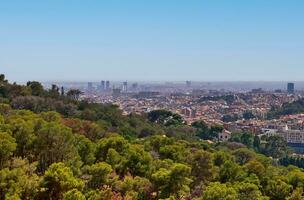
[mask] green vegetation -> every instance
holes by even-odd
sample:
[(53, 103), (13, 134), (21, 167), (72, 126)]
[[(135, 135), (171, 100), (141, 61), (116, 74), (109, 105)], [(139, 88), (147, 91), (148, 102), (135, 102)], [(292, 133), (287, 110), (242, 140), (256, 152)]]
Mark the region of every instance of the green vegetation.
[[(294, 166), (279, 166), (280, 163), (285, 165), (294, 164), (291, 160), (282, 163), (287, 154), (285, 143), (279, 138), (267, 138), (266, 143), (262, 143), (259, 139), (249, 134), (234, 135), (231, 142), (210, 144), (202, 139), (208, 139), (216, 141), (217, 135), (224, 128), (220, 126), (209, 127), (202, 121), (193, 123), (191, 127), (184, 124), (180, 116), (164, 111), (157, 111), (144, 115), (135, 115), (123, 116), (119, 110), (114, 105), (103, 105), (78, 101), (79, 93), (74, 91), (68, 95), (59, 92), (59, 88), (54, 86), (49, 90), (44, 90), (39, 82), (30, 82), (25, 86), (7, 83), (4, 76), (0, 76), (0, 94), (1, 98), (0, 111), (0, 200), (22, 199), (47, 200), (111, 200), (185, 199), (208, 200), (258, 200), (303, 199), (304, 171)], [(280, 162), (267, 156), (281, 159)]]
[(216, 101), (223, 100), (227, 102), (227, 104), (231, 104), (235, 102), (237, 99), (237, 97), (233, 95), (225, 95), (223, 96), (211, 96), (203, 97), (199, 99), (199, 102), (210, 101)]
[(269, 112), (267, 116), (270, 119), (275, 119), (280, 117), (284, 115), (288, 115), (295, 114), (303, 113), (304, 111), (304, 99), (302, 99), (289, 103), (285, 103), (280, 107), (273, 107)]

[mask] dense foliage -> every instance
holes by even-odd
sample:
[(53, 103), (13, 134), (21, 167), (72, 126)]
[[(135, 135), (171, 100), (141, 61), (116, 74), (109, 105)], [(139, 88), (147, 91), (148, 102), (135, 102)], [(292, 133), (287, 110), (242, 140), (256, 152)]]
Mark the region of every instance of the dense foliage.
[(269, 112), (267, 117), (270, 119), (273, 119), (281, 117), (279, 116), (287, 115), (303, 113), (304, 111), (304, 99), (299, 99), (299, 100), (289, 103), (285, 103), (280, 107), (273, 107)]
[[(48, 91), (44, 90), (39, 82), (29, 82), (26, 87), (8, 83), (4, 77), (0, 77), (0, 93), (2, 97), (0, 107), (0, 200), (20, 199), (55, 200), (118, 200), (126, 199), (130, 200), (167, 199), (228, 200), (264, 200), (303, 199), (304, 172), (299, 168), (293, 166), (285, 167), (279, 166), (277, 161), (256, 152), (262, 152), (260, 141), (249, 135), (234, 135), (233, 141), (219, 144), (214, 140), (223, 127), (219, 126), (208, 127), (204, 122), (193, 123), (191, 127), (184, 125), (180, 117), (169, 112), (159, 111), (151, 113), (146, 116), (136, 115), (123, 116), (116, 106), (90, 103), (77, 100), (79, 93), (75, 91), (68, 95), (59, 92), (59, 88), (54, 86)], [(284, 151), (280, 138), (269, 139), (263, 150), (268, 148), (270, 156)], [(214, 144), (208, 143), (205, 139), (213, 140)], [(271, 147), (281, 147), (274, 150)]]

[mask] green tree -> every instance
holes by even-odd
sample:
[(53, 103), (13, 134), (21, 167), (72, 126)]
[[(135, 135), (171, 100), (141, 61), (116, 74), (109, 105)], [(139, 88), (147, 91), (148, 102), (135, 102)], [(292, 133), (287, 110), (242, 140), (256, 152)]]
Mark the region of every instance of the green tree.
[(304, 187), (304, 172), (303, 172), (298, 169), (296, 169), (291, 171), (287, 174), (287, 178), (290, 185), (291, 184), (295, 190), (298, 187)]
[(152, 122), (161, 124), (167, 126), (177, 126), (185, 124), (181, 116), (177, 114), (173, 113), (169, 111), (163, 110), (156, 110), (148, 113), (148, 119)]
[(304, 196), (303, 189), (301, 186), (300, 188), (296, 188), (293, 192), (290, 197), (287, 198), (287, 200), (304, 200)]
[(16, 141), (14, 138), (7, 133), (3, 132), (0, 132), (0, 169), (2, 169), (4, 165), (16, 149), (17, 146)]
[(162, 168), (157, 171), (153, 174), (152, 175), (152, 179), (157, 189), (158, 197), (161, 198), (168, 198), (172, 195), (179, 199), (185, 197), (185, 195), (189, 193), (191, 191), (190, 190), (189, 186), (192, 181), (190, 178), (191, 170), (191, 168), (183, 164), (175, 163), (168, 169)]
[(255, 118), (255, 115), (251, 112), (253, 111), (247, 110), (249, 111), (245, 111), (243, 114), (243, 118), (246, 120), (249, 120)]
[(246, 148), (242, 148), (238, 149), (234, 151), (233, 152), (234, 157), (235, 155), (236, 162), (240, 164), (241, 165), (243, 165), (252, 160), (256, 158), (254, 152)]
[(201, 119), (200, 121), (196, 121), (191, 124), (192, 127), (196, 128), (197, 131), (196, 132), (197, 136), (202, 139), (206, 139), (204, 140), (208, 139), (213, 139), (211, 138), (210, 138), (209, 133), (210, 132), (209, 129), (208, 125), (203, 121)]
[(292, 190), (292, 186), (282, 181), (283, 180), (277, 179), (279, 180), (272, 180), (268, 181), (265, 191), (268, 196), (269, 196), (271, 200), (284, 200), (291, 194)]
[(215, 125), (211, 126), (209, 133), (212, 138), (218, 138), (219, 133), (223, 131), (224, 129), (224, 127), (220, 125)]
[(246, 172), (250, 174), (254, 174), (258, 176), (261, 180), (263, 178), (266, 172), (266, 170), (264, 166), (258, 161), (254, 160), (250, 161), (246, 164), (245, 164), (244, 168)]
[(40, 198), (47, 199), (62, 199), (64, 194), (65, 193), (73, 189), (82, 190), (84, 186), (84, 184), (81, 180), (74, 177), (71, 169), (68, 167), (63, 163), (53, 163), (48, 169), (45, 173), (42, 180), (41, 185), (42, 188), (44, 188), (40, 194)]
[(95, 157), (95, 149), (96, 151), (95, 143), (94, 143), (84, 136), (82, 135), (75, 135), (74, 145), (76, 148), (81, 159), (84, 164), (89, 165), (93, 164), (96, 158)]
[(234, 186), (236, 190), (238, 195), (238, 199), (241, 200), (267, 200), (268, 198), (262, 195), (262, 193), (259, 189), (257, 185), (251, 183), (247, 183), (241, 182), (239, 183), (238, 183)]
[(265, 154), (274, 158), (281, 158), (285, 156), (288, 152), (289, 150), (286, 143), (282, 137), (278, 136), (269, 136), (271, 137), (267, 138), (267, 143), (265, 147), (265, 149), (263, 149), (263, 151)]
[(76, 89), (72, 89), (67, 92), (67, 97), (68, 97), (73, 100), (78, 100), (80, 96), (82, 93), (80, 90)]
[(233, 182), (238, 181), (243, 179), (245, 175), (243, 170), (242, 170), (240, 166), (233, 162), (228, 160), (220, 167), (219, 177), (219, 181), (220, 179), (221, 183)]
[(217, 182), (213, 183), (211, 183), (206, 189), (203, 194), (202, 199), (203, 200), (239, 200), (239, 198), (236, 190), (232, 187), (227, 186), (226, 184), (222, 184)]
[(192, 173), (191, 173), (194, 178), (194, 184), (200, 184), (198, 183), (203, 182), (205, 183), (213, 178), (213, 165), (212, 154), (208, 152), (200, 150), (201, 151), (196, 151), (191, 157), (190, 161), (192, 170)]
[[(35, 146), (36, 150), (36, 154), (39, 160), (39, 170), (44, 171), (47, 167), (53, 163), (58, 162), (64, 162), (74, 164), (80, 160), (80, 158), (74, 145), (74, 138), (70, 129), (64, 126), (54, 122), (46, 123), (42, 125), (37, 134), (37, 138)], [(77, 168), (80, 167), (76, 165), (73, 167)]]
[(255, 135), (254, 138), (253, 145), (254, 151), (255, 149), (258, 153), (260, 150), (261, 142), (259, 136)]
[(232, 155), (227, 152), (223, 151), (216, 151), (213, 155), (213, 161), (215, 166), (219, 167), (223, 165), (226, 161), (234, 161), (234, 159)]
[(28, 86), (31, 90), (33, 96), (43, 96), (45, 91), (44, 90), (44, 89), (41, 83), (40, 83), (36, 81), (30, 81), (28, 82), (27, 83), (27, 88)]
[(112, 171), (112, 167), (108, 164), (104, 162), (100, 162), (88, 167), (88, 173), (90, 176), (90, 180), (88, 184), (90, 188), (96, 188), (94, 189), (100, 188), (103, 184), (107, 184), (109, 176)]
[(0, 200), (13, 199), (34, 199), (38, 192), (39, 188), (39, 176), (34, 173), (36, 169), (36, 164), (34, 163), (29, 164), (27, 160), (17, 159), (13, 159), (8, 166), (10, 168), (5, 168), (0, 171)]
[(69, 191), (65, 193), (64, 192), (63, 199), (64, 200), (86, 200), (85, 196), (79, 191), (76, 189), (74, 189)]
[(21, 156), (22, 158), (29, 157), (29, 159), (32, 155), (33, 149), (33, 145), (36, 139), (36, 137), (34, 133), (34, 122), (33, 124), (34, 118), (34, 116), (31, 112), (31, 120), (27, 120), (27, 121), (24, 120), (19, 117), (12, 119), (10, 119), (7, 123), (12, 134), (12, 135), (16, 140), (17, 146), (16, 150), (16, 154), (17, 156)]

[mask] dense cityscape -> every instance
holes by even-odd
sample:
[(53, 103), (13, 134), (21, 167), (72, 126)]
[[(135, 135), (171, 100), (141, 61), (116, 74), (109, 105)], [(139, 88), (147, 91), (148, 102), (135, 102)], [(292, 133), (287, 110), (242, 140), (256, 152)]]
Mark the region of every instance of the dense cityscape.
[(80, 99), (103, 104), (116, 104), (122, 110), (124, 115), (148, 113), (154, 110), (168, 110), (174, 113), (181, 115), (186, 124), (191, 125), (193, 122), (201, 120), (210, 126), (215, 125), (219, 125), (224, 126), (223, 135), (219, 135), (219, 139), (223, 141), (228, 141), (231, 137), (231, 133), (244, 132), (248, 132), (255, 135), (264, 136), (279, 135), (283, 137), (288, 144), (298, 153), (304, 152), (304, 115), (291, 113), (286, 115), (275, 118), (269, 115), (270, 111), (287, 103), (291, 103), (300, 100), (303, 96), (304, 92), (301, 90), (295, 90), (295, 83), (286, 83), (285, 89), (269, 89), (265, 90), (261, 88), (251, 89), (258, 83), (247, 84), (249, 83), (233, 83), (227, 90), (227, 85), (217, 83), (214, 89), (210, 89), (214, 83), (193, 83), (190, 81), (174, 83), (144, 83), (140, 85), (135, 82), (130, 84), (127, 82), (116, 82), (114, 86), (110, 85), (111, 81), (102, 81), (99, 83), (88, 82), (87, 85), (85, 83), (71, 84), (61, 83), (64, 87), (81, 89), (82, 93)]
[(304, 34), (304, 0), (287, 1), (269, 0), (240, 1), (210, 0), (185, 1), (169, 0), (112, 0), (108, 1), (94, 0), (85, 1), (65, 0), (15, 0), (0, 2), (0, 200), (304, 200)]

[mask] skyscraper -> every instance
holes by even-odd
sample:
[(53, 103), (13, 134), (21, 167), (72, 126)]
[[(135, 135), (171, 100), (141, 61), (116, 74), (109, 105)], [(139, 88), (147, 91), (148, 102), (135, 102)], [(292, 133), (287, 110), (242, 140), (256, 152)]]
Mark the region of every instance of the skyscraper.
[(287, 92), (291, 94), (294, 93), (295, 86), (294, 83), (288, 83), (287, 86)]
[(88, 82), (88, 90), (91, 91), (93, 90), (93, 83), (92, 82)]
[(138, 88), (138, 83), (133, 83), (132, 86), (132, 90), (137, 90)]
[(105, 89), (107, 91), (111, 90), (110, 89), (110, 81), (106, 81), (105, 86), (106, 84)]
[(106, 89), (105, 86), (105, 81), (103, 80), (102, 79), (100, 87), (101, 91), (104, 91)]
[(125, 82), (123, 82), (123, 89), (122, 87), (123, 92), (127, 92), (128, 88), (128, 84), (127, 81)]

